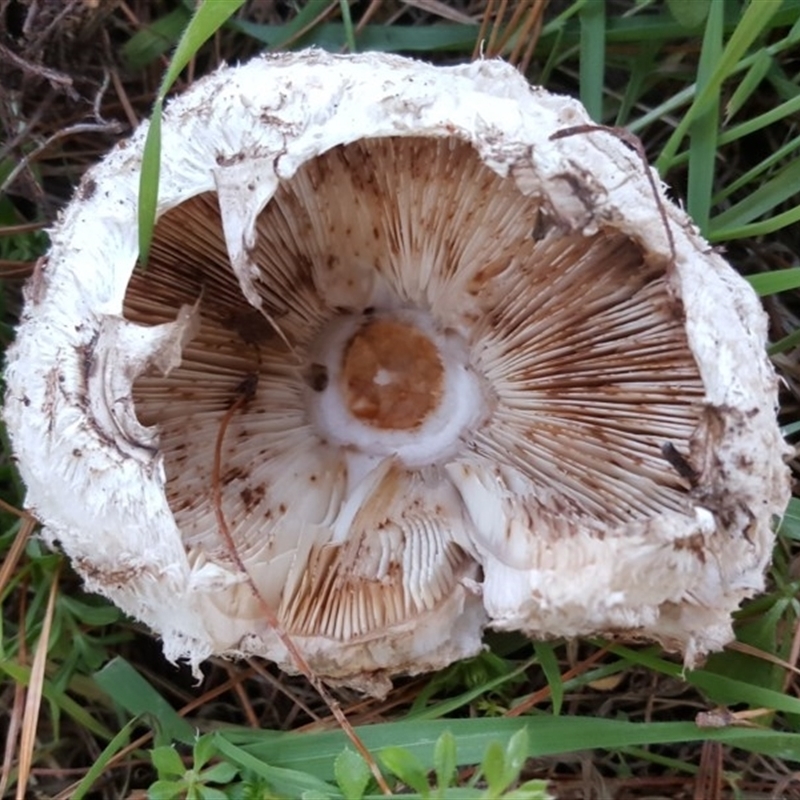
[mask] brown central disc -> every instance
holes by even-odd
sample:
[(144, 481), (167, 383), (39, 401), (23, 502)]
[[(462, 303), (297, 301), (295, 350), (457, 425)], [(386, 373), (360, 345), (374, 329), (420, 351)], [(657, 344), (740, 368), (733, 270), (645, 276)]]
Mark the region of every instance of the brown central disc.
[(348, 410), (360, 421), (381, 429), (410, 430), (421, 426), (428, 414), (438, 407), (442, 397), (444, 382), (444, 368), (437, 349), (428, 337), (410, 324), (389, 320), (376, 320), (365, 325), (350, 340), (344, 354), (342, 373), (343, 389)]

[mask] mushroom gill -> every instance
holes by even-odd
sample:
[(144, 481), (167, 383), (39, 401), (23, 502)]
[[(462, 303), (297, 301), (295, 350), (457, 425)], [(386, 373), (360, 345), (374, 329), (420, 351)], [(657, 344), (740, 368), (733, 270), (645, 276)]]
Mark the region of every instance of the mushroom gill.
[[(151, 265), (130, 282), (124, 312), (129, 320), (149, 325), (172, 320), (181, 306), (199, 303), (201, 328), (170, 375), (146, 374), (135, 383), (135, 408), (142, 424), (157, 427), (166, 469), (168, 498), (189, 553), (203, 550), (206, 559), (228, 560), (213, 508), (214, 442), (243, 382), (255, 380), (254, 396), (228, 422), (222, 449), (223, 512), (241, 557), (290, 634), (339, 640), (392, 635), (462, 593), (466, 603), (478, 603), (467, 579), (477, 580), (484, 551), (516, 570), (530, 569), (549, 539), (573, 536), (576, 530), (614, 534), (663, 514), (693, 515), (689, 484), (661, 454), (665, 443), (688, 454), (702, 404), (703, 386), (685, 337), (680, 303), (669, 289), (665, 263), (647, 259), (639, 244), (608, 227), (592, 235), (556, 230), (535, 238), (531, 226), (543, 204), (484, 166), (473, 147), (455, 138), (368, 139), (335, 148), (307, 162), (281, 186), (258, 218), (253, 260), (258, 265), (263, 314), (245, 300), (230, 266), (214, 193), (194, 197), (163, 215), (156, 230)], [(236, 614), (256, 617), (259, 605), (240, 597)]]

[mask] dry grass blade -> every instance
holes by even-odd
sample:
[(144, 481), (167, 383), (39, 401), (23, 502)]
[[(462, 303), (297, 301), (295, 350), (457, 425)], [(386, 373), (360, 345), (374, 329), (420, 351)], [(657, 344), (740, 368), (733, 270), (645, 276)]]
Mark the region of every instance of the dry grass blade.
[[(18, 736), (24, 719), (25, 689), (24, 684), (16, 683), (12, 711), (8, 721), (2, 771), (0, 775), (0, 797), (4, 797), (10, 779)], [(0, 569), (0, 596), (4, 595), (6, 585), (17, 564), (35, 523), (29, 516), (23, 523)], [(23, 595), (19, 610), (20, 626), (20, 646), (19, 661), (24, 664), (27, 660), (27, 653), (25, 645), (25, 621), (26, 609)], [(1, 500), (0, 507), (15, 514), (28, 516)]]
[(702, 748), (699, 772), (696, 777), (693, 800), (721, 800), (723, 784), (722, 753), (722, 747), (719, 742), (711, 741), (704, 741)]
[[(530, 64), (543, 24), (544, 13), (547, 7), (548, 0), (525, 0), (514, 6), (511, 16), (507, 24), (503, 22), (508, 6), (507, 0), (502, 0), (498, 9), (495, 13), (495, 0), (489, 0), (482, 17), (480, 29), (472, 55), (473, 60), (482, 57), (490, 58), (499, 56), (507, 49), (511, 41), (515, 36), (515, 41), (510, 53), (506, 60), (524, 73)], [(488, 42), (486, 38), (489, 29)]]
[(433, 15), (461, 24), (471, 25), (474, 21), (472, 17), (465, 13), (453, 8), (441, 0), (403, 0), (404, 4), (414, 7), (427, 12)]
[(23, 711), (25, 702), (25, 687), (18, 682), (15, 686), (12, 711), (8, 720), (2, 770), (0, 774), (0, 797), (5, 797), (6, 790), (9, 782), (13, 765), (16, 743), (24, 715)]
[(221, 452), (226, 430), (235, 413), (245, 406), (255, 392), (257, 377), (252, 375), (245, 378), (237, 391), (238, 396), (221, 420), (215, 445), (212, 472), (212, 481), (213, 503), (218, 526), (233, 561), (237, 568), (245, 577), (248, 585), (259, 605), (267, 623), (274, 630), (289, 653), (301, 674), (308, 680), (328, 707), (342, 729), (366, 763), (382, 792), (389, 797), (392, 793), (376, 762), (353, 728), (336, 700), (311, 668), (289, 635), (283, 628), (274, 611), (264, 599), (239, 555), (222, 510)]
[(500, 7), (493, 21), (488, 43), (482, 54), (486, 57), (493, 57), (498, 51), (496, 44), (501, 28), (503, 19), (508, 5), (507, 0), (500, 0)]
[(34, 273), (35, 261), (0, 259), (0, 279), (7, 280), (21, 280), (29, 278)]
[(22, 520), (22, 524), (0, 568), (0, 596), (4, 593), (7, 584), (16, 567), (28, 540), (36, 525), (36, 520), (31, 516), (0, 500), (0, 508), (11, 513), (18, 515)]
[(544, 14), (547, 4), (547, 0), (535, 0), (519, 32), (516, 43), (508, 59), (510, 63), (516, 66), (524, 75), (530, 63), (543, 26)]
[(494, 10), (495, 0), (488, 0), (488, 2), (481, 20), (481, 25), (472, 54), (472, 61), (482, 57), (484, 48), (483, 45), (487, 31), (492, 23)]
[[(727, 644), (726, 649), (734, 650), (776, 665), (790, 673), (794, 673), (800, 676), (800, 667), (796, 666), (797, 657), (797, 653), (794, 653), (793, 658), (788, 661), (748, 644), (744, 642), (735, 641)], [(800, 630), (800, 626), (796, 629)]]
[[(514, 7), (511, 18), (508, 23), (504, 28), (492, 51), (486, 55), (500, 55), (508, 45), (515, 32), (517, 31), (525, 15), (529, 11), (527, 7), (529, 0), (525, 0)], [(523, 25), (519, 32), (521, 38), (525, 26)], [(500, 31), (499, 23), (495, 28)], [(534, 9), (536, 5), (536, 0), (534, 0)]]
[(16, 800), (24, 800), (32, 766), (41, 701), (50, 635), (58, 590), (59, 568), (53, 574), (43, 623), (33, 662), (26, 696), (20, 743), (19, 756), (18, 778)]

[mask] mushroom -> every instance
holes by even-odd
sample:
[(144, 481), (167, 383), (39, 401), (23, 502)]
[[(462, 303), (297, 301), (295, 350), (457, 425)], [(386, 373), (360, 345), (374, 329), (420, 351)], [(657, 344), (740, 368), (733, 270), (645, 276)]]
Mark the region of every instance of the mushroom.
[(167, 657), (197, 665), (210, 654), (265, 656), (291, 672), (298, 666), (263, 612), (265, 602), (319, 677), (378, 693), (393, 675), (431, 670), (480, 651), (485, 626), (541, 638), (596, 634), (657, 640), (691, 664), (732, 638), (730, 616), (742, 599), (760, 591), (773, 542), (772, 523), (788, 502), (787, 450), (775, 421), (776, 379), (765, 354), (766, 320), (754, 293), (652, 181), (636, 153), (608, 131), (555, 135), (591, 123), (579, 102), (530, 87), (513, 68), (496, 60), (441, 68), (389, 55), (339, 56), (310, 52), (264, 56), (196, 82), (164, 114), (157, 226), (149, 266), (137, 270), (137, 195), (146, 125), (88, 172), (52, 233), (52, 246), (29, 285), (17, 341), (8, 353), (6, 417), (31, 510), (43, 523), (45, 540), (63, 547), (90, 590), (101, 592), (161, 635)]

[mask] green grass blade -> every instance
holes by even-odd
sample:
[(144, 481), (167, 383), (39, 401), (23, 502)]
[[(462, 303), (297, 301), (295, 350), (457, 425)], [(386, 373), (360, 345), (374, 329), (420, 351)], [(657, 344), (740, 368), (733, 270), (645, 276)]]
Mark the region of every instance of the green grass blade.
[[(627, 127), (630, 131), (635, 133), (660, 120), (669, 114), (673, 114), (691, 102), (697, 95), (697, 85), (693, 83), (676, 92), (672, 93), (661, 103), (630, 123)], [(788, 36), (744, 58), (735, 66), (730, 74), (735, 75), (750, 68), (759, 57), (761, 52), (766, 52), (772, 57), (779, 56), (783, 51), (794, 47), (794, 41)], [(796, 84), (787, 81), (790, 85), (790, 90), (786, 99), (790, 99), (796, 95)], [(607, 38), (611, 40), (613, 31), (610, 21), (607, 31)], [(671, 156), (670, 165), (674, 165), (682, 156)], [(774, 23), (781, 14), (776, 14), (773, 20)]]
[(138, 230), (140, 261), (144, 267), (148, 261), (156, 219), (160, 163), (161, 122), (164, 98), (179, 75), (199, 49), (244, 2), (244, 0), (216, 0), (199, 5), (180, 39), (176, 51), (164, 76), (154, 107), (144, 146), (140, 182), (138, 209)]
[(434, 705), (424, 707), (407, 715), (407, 719), (435, 719), (455, 711), (483, 695), (496, 689), (526, 671), (537, 660), (533, 658), (525, 662), (514, 670), (472, 687), (466, 691), (456, 696), (439, 702)]
[(743, 187), (754, 182), (765, 172), (791, 155), (795, 151), (800, 149), (800, 136), (797, 136), (735, 180), (719, 191), (713, 199), (713, 204), (718, 204)]
[(765, 113), (761, 114), (726, 131), (720, 137), (720, 144), (726, 144), (737, 140), (756, 131), (760, 130), (800, 112), (800, 94), (794, 97)]
[[(684, 676), (686, 682), (710, 694), (718, 693), (738, 697), (740, 703), (800, 715), (800, 700), (787, 694), (719, 675), (702, 669), (688, 671)], [(637, 651), (621, 645), (609, 644), (608, 649), (632, 662), (661, 673), (675, 677), (680, 677), (683, 671), (680, 666), (654, 655), (653, 649)]]
[(627, 125), (632, 111), (646, 88), (649, 78), (655, 68), (655, 52), (644, 48), (631, 63), (629, 77), (616, 115), (615, 125), (621, 127)]
[[(359, 727), (357, 733), (370, 751), (375, 752), (390, 746), (402, 747), (415, 756), (426, 769), (432, 769), (436, 741), (447, 730), (456, 738), (458, 765), (479, 764), (489, 743), (506, 742), (518, 731), (525, 728), (528, 734), (528, 757), (540, 757), (594, 749), (611, 750), (624, 747), (713, 740), (756, 752), (765, 753), (800, 762), (800, 734), (745, 728), (702, 729), (693, 722), (668, 722), (638, 723), (605, 718), (543, 715), (520, 719), (490, 718), (399, 722)], [(346, 745), (346, 736), (340, 731), (298, 734), (243, 729), (221, 731), (216, 734), (219, 739), (229, 742), (255, 758), (272, 766), (293, 770), (303, 770), (322, 780), (332, 780), (334, 760)]]
[(178, 715), (172, 707), (140, 673), (121, 657), (116, 657), (94, 675), (95, 681), (119, 706), (132, 715), (136, 716), (149, 715), (159, 722), (163, 734), (170, 741), (179, 741), (189, 745), (195, 742), (195, 731), (189, 723)]
[[(368, 24), (359, 31), (357, 44), (360, 51), (393, 52), (397, 51), (412, 52), (472, 52), (479, 29), (477, 25), (468, 25), (453, 23), (438, 23), (427, 26)], [(290, 38), (287, 31), (294, 22), (283, 25), (259, 24), (237, 19), (230, 22), (227, 27), (252, 37), (272, 49), (279, 51)], [(315, 26), (297, 42), (297, 46), (316, 46), (332, 52), (338, 52), (347, 41), (346, 26), (340, 22), (327, 22)]]
[(785, 437), (796, 434), (796, 433), (800, 432), (800, 420), (781, 427), (781, 434)]
[(92, 787), (95, 782), (102, 774), (110, 760), (114, 756), (128, 744), (133, 729), (136, 725), (141, 724), (140, 720), (134, 718), (124, 725), (103, 750), (76, 787), (71, 797), (75, 800), (81, 800)]
[(783, 353), (797, 346), (800, 342), (800, 328), (799, 328), (776, 342), (775, 342), (768, 346), (767, 351), (768, 355), (773, 356), (777, 354)]
[(163, 102), (160, 98), (155, 103), (143, 149), (142, 164), (139, 180), (139, 192), (137, 214), (139, 249), (139, 259), (142, 266), (146, 266), (148, 262), (156, 218), (161, 158), (161, 127), (163, 108)]
[(557, 716), (560, 712), (563, 701), (564, 689), (558, 662), (552, 645), (546, 642), (534, 642), (534, 650), (538, 660), (549, 686), (550, 690), (553, 708), (553, 713)]
[(796, 541), (800, 541), (800, 499), (796, 498), (792, 498), (789, 503), (779, 526), (779, 535)]
[(346, 43), (348, 51), (352, 53), (356, 53), (356, 46), (355, 33), (349, 4), (349, 0), (340, 0), (340, 9), (344, 27)]
[[(274, 50), (280, 50), (286, 48), (292, 43), (295, 48), (308, 46), (313, 43), (313, 37), (320, 27), (319, 22), (327, 16), (326, 11), (327, 4), (317, 0), (313, 2), (307, 2), (299, 7), (295, 16), (285, 24), (274, 26), (256, 24), (256, 28), (261, 27), (265, 29), (272, 28), (279, 32), (278, 38), (270, 42), (266, 42)], [(340, 44), (337, 50), (345, 40), (344, 28), (342, 25), (342, 34), (339, 40)], [(258, 35), (253, 37), (259, 39)]]
[(761, 83), (774, 62), (773, 57), (765, 50), (759, 50), (754, 61), (726, 104), (725, 109), (725, 123), (727, 124), (731, 118), (735, 116)]
[[(687, 210), (704, 235), (708, 230), (715, 169), (715, 161), (718, 148), (717, 139), (719, 119), (719, 94), (716, 93), (705, 109), (697, 115), (690, 129)], [(713, 4), (709, 10), (697, 74), (697, 85), (701, 95), (711, 78), (722, 53), (723, 19), (725, 5), (719, 2)]]
[(738, 23), (706, 85), (697, 94), (690, 108), (665, 145), (656, 163), (656, 167), (662, 176), (668, 170), (681, 143), (696, 119), (703, 113), (719, 94), (722, 84), (734, 71), (751, 45), (765, 29), (782, 4), (782, 0), (758, 0), (751, 1)]
[(797, 267), (746, 276), (748, 281), (757, 293), (761, 296), (765, 296), (797, 288), (800, 288), (800, 268)]
[(606, 40), (605, 34), (606, 20), (605, 0), (588, 0), (579, 12), (580, 28), (580, 98), (591, 118), (599, 124), (603, 122), (603, 89), (604, 85)]
[(712, 242), (725, 241), (762, 236), (770, 234), (789, 226), (800, 222), (800, 205), (794, 208), (763, 221), (737, 227), (727, 228), (711, 232), (707, 238)]
[(224, 24), (227, 19), (243, 5), (244, 0), (207, 0), (200, 4), (181, 37), (169, 66), (164, 76), (159, 92), (159, 98), (163, 99), (180, 74), (204, 43)]
[(711, 223), (711, 234), (721, 239), (725, 228), (738, 228), (770, 212), (777, 206), (796, 194), (800, 185), (800, 159), (791, 162), (779, 171), (774, 177), (767, 181), (741, 201), (712, 218)]
[(667, 5), (674, 18), (684, 27), (688, 29), (699, 28), (707, 18), (712, 4), (711, 0), (667, 0)]
[[(341, 799), (342, 795), (336, 787), (324, 780), (317, 777), (304, 764), (298, 764), (298, 770), (270, 764), (268, 759), (264, 760), (253, 755), (230, 741), (221, 731), (214, 735), (214, 743), (220, 753), (232, 762), (265, 778), (276, 791), (287, 796), (299, 796), (301, 792), (312, 791), (322, 792), (324, 796)], [(334, 763), (335, 757), (331, 762), (331, 768)]]

